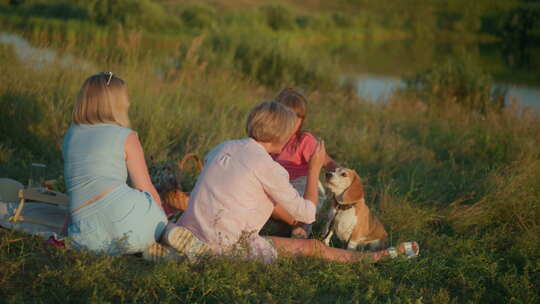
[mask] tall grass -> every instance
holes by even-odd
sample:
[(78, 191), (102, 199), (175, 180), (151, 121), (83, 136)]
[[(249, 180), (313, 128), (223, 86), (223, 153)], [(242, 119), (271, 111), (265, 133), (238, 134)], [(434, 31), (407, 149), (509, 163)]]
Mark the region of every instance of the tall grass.
[(499, 109), (505, 106), (506, 93), (506, 89), (495, 87), (491, 76), (483, 71), (473, 63), (470, 57), (456, 57), (448, 60), (442, 64), (426, 70), (417, 72), (416, 74), (405, 79), (408, 90), (413, 92), (424, 101), (430, 104), (435, 104), (443, 102), (457, 102), (473, 110), (484, 112), (489, 109)]
[[(500, 303), (534, 303), (539, 301), (540, 269), (540, 220), (539, 203), (540, 123), (537, 117), (523, 115), (514, 107), (473, 111), (453, 96), (441, 95), (438, 106), (428, 106), (417, 98), (398, 94), (386, 105), (374, 105), (323, 81), (311, 82), (310, 55), (284, 42), (271, 43), (273, 30), (260, 31), (264, 37), (250, 38), (246, 33), (216, 29), (198, 36), (154, 34), (121, 26), (107, 27), (91, 25), (103, 30), (94, 35), (72, 35), (63, 30), (28, 29), (23, 34), (36, 47), (51, 47), (61, 55), (57, 59), (38, 65), (20, 60), (12, 47), (0, 44), (0, 59), (3, 69), (0, 79), (0, 175), (27, 181), (31, 161), (47, 162), (50, 176), (61, 178), (62, 164), (60, 148), (77, 91), (86, 77), (99, 71), (112, 71), (127, 82), (131, 102), (130, 115), (134, 129), (139, 133), (147, 158), (156, 161), (175, 160), (188, 151), (202, 155), (223, 140), (245, 136), (243, 122), (250, 107), (262, 100), (273, 98), (279, 86), (294, 82), (304, 88), (309, 102), (306, 128), (326, 141), (328, 152), (343, 165), (357, 170), (363, 179), (368, 203), (388, 229), (391, 244), (414, 239), (420, 242), (422, 256), (414, 261), (385, 261), (374, 265), (361, 263), (345, 265), (312, 259), (282, 257), (272, 265), (215, 257), (194, 264), (180, 263), (152, 264), (133, 256), (111, 258), (41, 246), (40, 240), (21, 233), (0, 229), (0, 298), (6, 302), (272, 302), (278, 303), (299, 302)], [(68, 54), (85, 61), (88, 65), (60, 63)], [(259, 42), (244, 47), (239, 37)], [(314, 235), (320, 237), (323, 224), (317, 223)], [(226, 35), (216, 37), (220, 30)]]

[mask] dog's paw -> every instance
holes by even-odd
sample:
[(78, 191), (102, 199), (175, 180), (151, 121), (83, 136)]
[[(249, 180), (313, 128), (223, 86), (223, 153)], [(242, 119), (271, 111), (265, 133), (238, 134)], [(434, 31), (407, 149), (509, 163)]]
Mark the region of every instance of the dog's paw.
[(326, 246), (330, 246), (330, 237), (328, 237), (324, 239), (323, 242)]

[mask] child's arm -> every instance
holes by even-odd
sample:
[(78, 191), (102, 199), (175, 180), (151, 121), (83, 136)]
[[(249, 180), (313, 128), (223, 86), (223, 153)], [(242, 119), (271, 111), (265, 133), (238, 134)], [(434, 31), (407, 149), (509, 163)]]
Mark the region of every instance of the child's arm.
[[(309, 134), (308, 132), (309, 136), (306, 136), (305, 140), (304, 151), (302, 152), (306, 160), (309, 162), (309, 161), (315, 152), (317, 147), (318, 143), (317, 139), (310, 133)], [(327, 154), (326, 155), (323, 165), (323, 168), (327, 171), (333, 171), (337, 168), (340, 168), (341, 166)]]
[(308, 164), (309, 167), (308, 172), (307, 181), (304, 193), (304, 198), (310, 201), (317, 207), (318, 201), (318, 187), (320, 171), (324, 165), (327, 156), (325, 148), (324, 141), (322, 141), (317, 143), (317, 147), (315, 152), (312, 156)]

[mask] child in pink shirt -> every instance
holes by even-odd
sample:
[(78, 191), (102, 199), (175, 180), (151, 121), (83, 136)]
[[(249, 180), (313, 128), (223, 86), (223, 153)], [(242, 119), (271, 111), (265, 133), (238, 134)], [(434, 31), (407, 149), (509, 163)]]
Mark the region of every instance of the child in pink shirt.
[[(288, 107), (294, 111), (297, 117), (297, 123), (294, 132), (282, 150), (279, 154), (272, 154), (272, 158), (286, 169), (289, 174), (290, 182), (301, 195), (303, 194), (306, 186), (306, 179), (308, 172), (308, 164), (317, 146), (318, 142), (314, 135), (309, 132), (302, 130), (302, 126), (307, 114), (307, 101), (305, 97), (294, 89), (288, 88), (284, 88), (278, 95), (275, 101)], [(292, 237), (303, 238), (307, 238), (311, 232), (311, 225), (300, 224), (302, 225), (293, 228), (292, 233)], [(327, 171), (331, 171), (341, 166), (327, 155), (325, 160), (324, 167)], [(324, 188), (319, 183), (319, 195), (318, 210), (324, 202), (325, 198)]]

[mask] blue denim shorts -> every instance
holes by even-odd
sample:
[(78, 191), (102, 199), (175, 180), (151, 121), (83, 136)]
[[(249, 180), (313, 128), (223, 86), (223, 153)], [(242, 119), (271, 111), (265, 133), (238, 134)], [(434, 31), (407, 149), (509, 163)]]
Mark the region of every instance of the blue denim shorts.
[(68, 231), (69, 243), (72, 248), (89, 251), (98, 254), (106, 254), (112, 256), (141, 252), (159, 239), (167, 223), (167, 219), (165, 213), (154, 201), (149, 193), (141, 191), (123, 185), (116, 188), (92, 204), (72, 213)]

